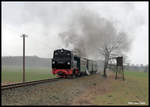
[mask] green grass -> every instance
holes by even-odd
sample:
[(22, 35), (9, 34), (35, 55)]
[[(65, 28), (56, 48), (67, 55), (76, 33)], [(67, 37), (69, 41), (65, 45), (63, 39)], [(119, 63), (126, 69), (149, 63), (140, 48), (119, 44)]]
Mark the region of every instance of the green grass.
[(125, 72), (125, 76), (130, 77), (143, 78), (148, 78), (148, 73), (144, 72), (137, 72), (125, 71), (124, 74)]
[[(45, 79), (56, 77), (50, 72), (52, 71), (48, 68), (26, 68), (25, 73), (25, 78), (26, 76), (25, 80), (27, 81), (31, 81)], [(21, 68), (7, 67), (3, 67), (2, 70), (1, 75), (2, 73), (2, 82), (22, 82), (22, 79), (23, 75), (22, 70)]]
[[(94, 100), (94, 103), (97, 105), (128, 105), (128, 102), (135, 102), (133, 101), (141, 102), (145, 102), (147, 106), (149, 104), (148, 99), (148, 73), (142, 72), (132, 72), (126, 71), (125, 74), (125, 81), (119, 80), (114, 80), (110, 83), (108, 83), (112, 85), (111, 86), (112, 90), (109, 92), (102, 95), (97, 95)], [(134, 105), (136, 104), (131, 104)]]

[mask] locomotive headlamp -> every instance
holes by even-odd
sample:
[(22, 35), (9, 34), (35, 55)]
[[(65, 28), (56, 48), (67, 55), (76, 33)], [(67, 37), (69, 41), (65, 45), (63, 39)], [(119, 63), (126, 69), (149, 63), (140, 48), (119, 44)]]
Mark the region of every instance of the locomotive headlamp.
[(55, 61), (52, 61), (53, 64), (55, 64)]
[(70, 65), (70, 62), (67, 62), (68, 65)]
[(58, 55), (57, 51), (56, 53), (55, 51), (55, 55)]

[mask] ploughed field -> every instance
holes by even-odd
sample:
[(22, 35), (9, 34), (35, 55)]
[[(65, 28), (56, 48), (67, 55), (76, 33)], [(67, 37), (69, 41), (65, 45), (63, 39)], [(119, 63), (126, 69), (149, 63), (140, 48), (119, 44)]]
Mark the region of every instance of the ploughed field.
[[(145, 102), (146, 105), (148, 105), (148, 73), (142, 72), (125, 72), (125, 81), (121, 80), (122, 79), (115, 80), (115, 76), (113, 72), (107, 72), (108, 76), (106, 79), (99, 74), (100, 73), (89, 76), (86, 76), (81, 78), (73, 79), (67, 79), (60, 81), (49, 83), (45, 83), (32, 86), (22, 87), (10, 90), (6, 90), (2, 91), (2, 105), (128, 105), (128, 102)], [(136, 104), (131, 104), (134, 105)], [(142, 104), (137, 104), (140, 105)]]

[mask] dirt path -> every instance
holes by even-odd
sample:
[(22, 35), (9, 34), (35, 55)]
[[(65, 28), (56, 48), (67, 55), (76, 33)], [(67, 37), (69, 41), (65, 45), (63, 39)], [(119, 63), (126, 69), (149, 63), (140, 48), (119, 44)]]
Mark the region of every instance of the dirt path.
[(99, 75), (96, 75), (93, 79), (94, 82), (83, 92), (85, 93), (80, 94), (80, 97), (73, 98), (72, 105), (129, 105), (129, 101), (135, 103), (130, 105), (135, 105), (148, 104), (148, 94), (147, 96), (148, 90), (148, 86), (146, 78), (141, 78), (143, 77), (138, 78), (132, 77), (125, 77), (125, 81), (122, 80), (122, 75), (119, 75), (119, 79), (115, 80), (115, 73), (111, 72), (107, 72), (108, 76), (107, 78), (101, 77), (100, 79)]
[(107, 78), (103, 78), (99, 79), (100, 78), (98, 74), (97, 76), (96, 74), (95, 79), (96, 80), (94, 84), (89, 87), (88, 88), (85, 92), (80, 95), (80, 97), (75, 98), (72, 103), (72, 105), (94, 105), (93, 98), (98, 95), (102, 95), (111, 91), (112, 91), (112, 87), (111, 82), (114, 81), (115, 77), (114, 73), (110, 72), (109, 72), (107, 76), (108, 76)]

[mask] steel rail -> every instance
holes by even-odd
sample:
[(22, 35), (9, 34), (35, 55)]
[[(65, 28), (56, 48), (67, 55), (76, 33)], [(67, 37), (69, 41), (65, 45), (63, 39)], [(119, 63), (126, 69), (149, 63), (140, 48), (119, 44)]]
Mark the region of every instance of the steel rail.
[[(61, 80), (66, 78), (57, 77), (59, 78), (56, 78), (46, 79), (42, 80), (32, 81), (21, 83), (12, 84), (6, 85), (1, 86), (1, 90), (13, 89), (14, 88), (23, 87), (31, 85), (34, 85), (47, 82), (51, 82)], [(74, 79), (78, 79), (80, 77), (76, 78), (72, 78)], [(82, 78), (85, 77), (87, 76), (82, 76)], [(88, 75), (90, 76), (94, 75), (92, 74), (93, 75)]]
[(54, 78), (50, 79), (40, 80), (27, 82), (22, 83), (12, 84), (1, 86), (1, 90), (5, 90), (19, 87), (23, 87), (31, 85), (34, 85), (42, 83), (49, 82), (57, 81), (61, 79), (64, 79), (62, 78)]

